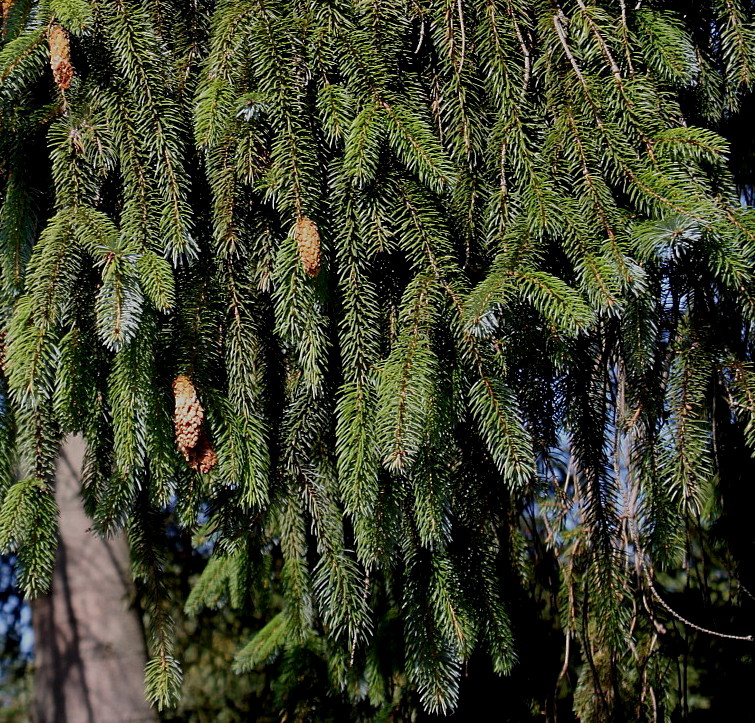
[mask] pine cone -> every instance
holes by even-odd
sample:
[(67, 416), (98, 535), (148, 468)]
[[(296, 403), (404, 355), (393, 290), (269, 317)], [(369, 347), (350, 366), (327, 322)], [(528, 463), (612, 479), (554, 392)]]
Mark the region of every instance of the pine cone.
[(200, 435), (196, 446), (184, 452), (184, 456), (192, 467), (200, 473), (207, 474), (217, 463), (217, 456), (206, 433), (203, 430)]
[(199, 440), (201, 427), (204, 417), (204, 411), (198, 398), (193, 383), (185, 376), (179, 375), (173, 383), (173, 387), (175, 402), (174, 424), (178, 445), (181, 450), (194, 448)]
[(311, 277), (316, 277), (320, 270), (321, 255), (320, 240), (320, 236), (316, 224), (310, 219), (306, 217), (300, 217), (297, 221), (295, 231), (299, 254), (303, 266), (306, 273)]
[(208, 473), (217, 463), (217, 457), (207, 433), (202, 429), (204, 420), (204, 410), (198, 398), (195, 387), (189, 378), (180, 374), (173, 382), (173, 388), (175, 403), (174, 423), (177, 443), (180, 450), (185, 458), (194, 469), (204, 474)]
[(74, 74), (74, 71), (70, 61), (70, 52), (69, 37), (67, 31), (57, 24), (52, 24), (48, 32), (48, 40), (50, 52), (50, 64), (52, 69), (55, 82), (60, 89), (64, 90), (69, 87)]

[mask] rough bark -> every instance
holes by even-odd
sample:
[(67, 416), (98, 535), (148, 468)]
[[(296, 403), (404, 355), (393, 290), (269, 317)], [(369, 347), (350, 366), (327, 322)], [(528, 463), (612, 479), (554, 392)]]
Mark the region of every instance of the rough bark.
[(71, 437), (64, 443), (59, 456), (56, 475), (56, 497), (60, 510), (60, 541), (51, 594), (33, 604), (33, 624), (35, 635), (35, 675), (33, 720), (37, 723), (98, 723), (134, 721), (152, 721), (156, 719), (145, 700), (143, 674), (146, 657), (143, 633), (137, 612), (129, 604), (133, 598), (127, 544), (122, 535), (105, 541), (89, 530), (90, 522), (83, 509), (80, 494), (80, 478), (85, 446), (81, 437)]

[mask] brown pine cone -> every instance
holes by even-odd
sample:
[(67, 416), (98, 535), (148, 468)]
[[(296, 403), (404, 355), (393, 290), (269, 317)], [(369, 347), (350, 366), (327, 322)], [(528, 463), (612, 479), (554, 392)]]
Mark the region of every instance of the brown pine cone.
[(175, 403), (174, 423), (177, 443), (180, 450), (190, 466), (201, 473), (206, 474), (217, 464), (217, 457), (208, 435), (203, 429), (204, 417), (204, 410), (198, 398), (196, 390), (190, 379), (184, 375), (180, 375), (173, 381), (173, 388)]
[(184, 456), (192, 467), (199, 472), (206, 475), (217, 463), (217, 456), (207, 435), (203, 430), (200, 435), (196, 446), (184, 452)]
[(316, 224), (310, 219), (306, 217), (300, 217), (297, 221), (295, 230), (295, 234), (298, 246), (299, 256), (305, 271), (310, 277), (316, 277), (320, 271), (321, 253), (320, 235)]
[(179, 449), (190, 449), (196, 446), (200, 436), (200, 432), (204, 416), (204, 411), (198, 398), (193, 384), (186, 376), (180, 375), (173, 381), (173, 388), (175, 403), (174, 425)]
[(50, 64), (52, 69), (55, 82), (60, 89), (64, 90), (69, 87), (74, 74), (74, 71), (70, 61), (70, 52), (69, 37), (67, 31), (56, 23), (50, 26), (48, 33), (48, 40), (50, 52)]

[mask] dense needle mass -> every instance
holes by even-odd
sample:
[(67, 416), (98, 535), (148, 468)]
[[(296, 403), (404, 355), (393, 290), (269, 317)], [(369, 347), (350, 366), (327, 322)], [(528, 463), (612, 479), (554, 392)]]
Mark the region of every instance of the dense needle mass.
[[(223, 590), (271, 589), (281, 594), (281, 609), (236, 656), (239, 672), (279, 658), (284, 669), (305, 649), (325, 661), (332, 687), (371, 712), (452, 711), (469, 661), (508, 676), (527, 649), (529, 613), (544, 609), (578, 673), (559, 677), (561, 650), (542, 700), (563, 680), (582, 720), (607, 720), (619, 710), (654, 721), (676, 705), (675, 652), (661, 633), (657, 570), (677, 571), (714, 545), (733, 577), (755, 590), (753, 543), (740, 524), (753, 443), (755, 388), (751, 332), (755, 309), (755, 215), (740, 203), (722, 134), (754, 82), (755, 41), (750, 4), (737, 0), (694, 3), (524, 0), (217, 0), (48, 0), (5, 0), (0, 70), (1, 307), (8, 352), (2, 383), (0, 543), (18, 554), (23, 585), (30, 594), (44, 589), (54, 560), (55, 518), (50, 489), (57, 444), (65, 432), (83, 432), (89, 447), (83, 494), (97, 530), (127, 527), (140, 580), (159, 578), (160, 531), (148, 521), (167, 509), (215, 547), (210, 565), (191, 595), (192, 610), (217, 603)], [(161, 707), (176, 700), (180, 676), (165, 615), (155, 614), (147, 692)]]

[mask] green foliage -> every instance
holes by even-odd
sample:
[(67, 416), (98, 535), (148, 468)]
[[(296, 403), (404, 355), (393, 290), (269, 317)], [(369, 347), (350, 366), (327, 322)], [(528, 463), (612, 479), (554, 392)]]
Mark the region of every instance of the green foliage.
[[(534, 604), (546, 607), (555, 637), (566, 635), (575, 657), (552, 675), (582, 720), (609, 720), (633, 709), (638, 720), (668, 717), (671, 650), (660, 631), (656, 570), (704, 555), (710, 537), (735, 574), (755, 590), (746, 545), (721, 525), (744, 493), (726, 458), (750, 459), (755, 444), (752, 324), (755, 310), (755, 218), (742, 204), (727, 163), (736, 152), (721, 132), (752, 88), (755, 36), (750, 7), (735, 0), (694, 5), (478, 0), (289, 2), (269, 1), (17, 0), (7, 17), (0, 52), (0, 311), (7, 357), (0, 380), (0, 534), (3, 549), (17, 553), (26, 592), (43, 591), (54, 559), (55, 512), (50, 493), (56, 448), (64, 433), (82, 431), (88, 444), (84, 491), (87, 509), (100, 533), (126, 527), (144, 600), (151, 659), (146, 671), (148, 698), (163, 711), (177, 702), (182, 677), (157, 522), (169, 507), (189, 534), (200, 530), (211, 559), (186, 600), (187, 616), (257, 608), (258, 633), (239, 642), (233, 668), (244, 674), (276, 665), (278, 701), (301, 690), (301, 672), (314, 665), (347, 715), (375, 719), (464, 710), (469, 669), (515, 678), (526, 657)], [(191, 378), (203, 409), (202, 441), (218, 458), (204, 473), (187, 463), (176, 444), (171, 383), (179, 374)], [(49, 73), (46, 28), (53, 21), (70, 31), (74, 81), (61, 91)], [(311, 277), (303, 264), (297, 229), (305, 218), (317, 224), (321, 271)], [(526, 703), (532, 714), (551, 693), (537, 690)], [(305, 700), (285, 710), (304, 716)]]
[(6, 492), (0, 514), (0, 549), (4, 554), (17, 553), (20, 568), (19, 573), (19, 585), (24, 594), (33, 597), (47, 591), (54, 564), (57, 541), (57, 508), (50, 487), (43, 482), (35, 479), (28, 479), (13, 484)]
[(260, 630), (254, 636), (235, 656), (234, 669), (238, 672), (247, 672), (265, 663), (278, 653), (285, 645), (288, 635), (285, 615), (281, 612), (276, 615)]
[(49, 10), (52, 17), (70, 32), (80, 36), (83, 33), (92, 20), (93, 11), (90, 3), (86, 0), (49, 0)]

